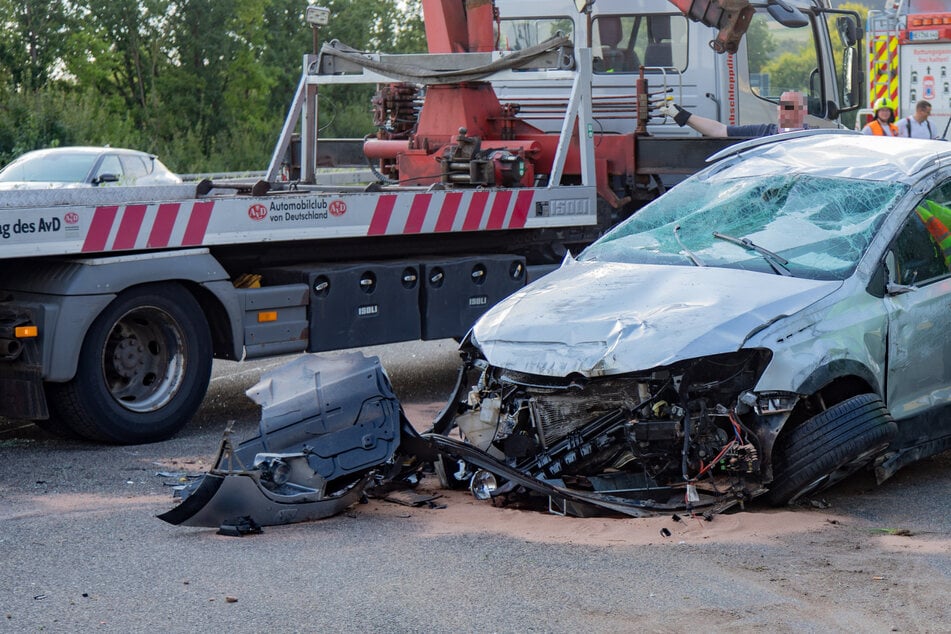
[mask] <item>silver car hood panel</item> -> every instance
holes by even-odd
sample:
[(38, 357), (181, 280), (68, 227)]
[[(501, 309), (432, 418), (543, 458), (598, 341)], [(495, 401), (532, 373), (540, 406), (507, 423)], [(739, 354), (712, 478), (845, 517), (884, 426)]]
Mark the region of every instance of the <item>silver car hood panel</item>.
[(838, 288), (842, 282), (809, 280), (740, 270), (708, 267), (643, 265), (568, 260), (561, 268), (506, 299), (485, 314), (473, 328), (473, 337), (488, 361), (495, 366), (538, 375), (557, 376), (579, 373), (587, 376), (610, 375), (664, 366), (679, 360), (736, 351), (751, 334), (783, 316), (796, 313)]

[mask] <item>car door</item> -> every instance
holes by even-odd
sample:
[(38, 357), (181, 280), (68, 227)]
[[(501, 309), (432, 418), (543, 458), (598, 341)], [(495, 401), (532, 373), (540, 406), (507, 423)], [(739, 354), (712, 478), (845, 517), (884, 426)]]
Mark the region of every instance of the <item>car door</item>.
[(884, 299), (888, 316), (887, 402), (891, 413), (898, 419), (919, 415), (936, 408), (951, 405), (951, 232), (951, 179), (929, 192), (909, 215), (886, 256), (890, 284), (888, 293)]

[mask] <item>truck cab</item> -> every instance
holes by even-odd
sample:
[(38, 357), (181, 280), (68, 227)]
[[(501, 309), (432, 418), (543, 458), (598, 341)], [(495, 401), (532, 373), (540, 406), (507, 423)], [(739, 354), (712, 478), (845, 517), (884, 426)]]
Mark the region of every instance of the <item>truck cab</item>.
[[(807, 96), (810, 127), (840, 127), (839, 114), (859, 107), (858, 57), (855, 52), (858, 18), (854, 13), (829, 9), (824, 2), (798, 0), (787, 3), (798, 9), (799, 22), (788, 20), (765, 2), (753, 4), (756, 9), (735, 54), (718, 55), (710, 48), (718, 29), (689, 20), (674, 4), (645, 0), (597, 0), (579, 14), (574, 0), (497, 0), (500, 17), (496, 33), (499, 50), (520, 50), (561, 32), (571, 37), (575, 47), (590, 46), (593, 58), (593, 97), (599, 134), (633, 133), (637, 127), (634, 87), (642, 68), (654, 101), (666, 96), (693, 113), (733, 125), (775, 122), (778, 97), (783, 91), (798, 90)], [(541, 129), (556, 130), (560, 122), (544, 113), (552, 107), (546, 100), (567, 96), (567, 88), (562, 81), (532, 85), (492, 82), (501, 99), (521, 102), (523, 115)], [(646, 129), (650, 134), (676, 136), (697, 135), (690, 128), (680, 128), (668, 119), (651, 118)], [(538, 110), (537, 116), (526, 115), (527, 110)]]

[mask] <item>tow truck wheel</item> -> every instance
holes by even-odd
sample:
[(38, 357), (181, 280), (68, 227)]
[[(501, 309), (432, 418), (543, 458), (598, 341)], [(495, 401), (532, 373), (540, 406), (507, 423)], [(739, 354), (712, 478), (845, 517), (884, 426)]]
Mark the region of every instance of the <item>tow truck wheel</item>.
[(769, 492), (769, 501), (775, 505), (784, 505), (836, 483), (867, 465), (886, 448), (898, 429), (881, 399), (876, 394), (863, 394), (843, 401), (804, 422), (777, 443), (773, 473), (774, 479)]
[(210, 377), (212, 357), (210, 333), (199, 304), (191, 294), (177, 284), (158, 284), (131, 289), (122, 293), (100, 314), (87, 333), (81, 349), (76, 375), (70, 382), (47, 385), (52, 418), (65, 422), (80, 435), (93, 440), (121, 444), (147, 443), (166, 439), (178, 432), (192, 417), (202, 402)]

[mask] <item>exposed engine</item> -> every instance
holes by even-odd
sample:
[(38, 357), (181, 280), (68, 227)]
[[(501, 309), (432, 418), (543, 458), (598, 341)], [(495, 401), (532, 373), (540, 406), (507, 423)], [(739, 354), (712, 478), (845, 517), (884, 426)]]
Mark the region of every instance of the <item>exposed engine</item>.
[[(742, 500), (760, 488), (761, 473), (757, 438), (742, 422), (736, 408), (747, 411), (737, 396), (752, 388), (766, 360), (767, 353), (748, 351), (699, 359), (635, 375), (589, 379), (580, 376), (558, 379), (522, 374), (488, 366), (482, 359), (472, 360), (470, 376), (476, 378), (460, 414), (454, 419), (466, 442), (533, 479), (562, 482), (568, 488), (681, 505), (701, 502), (701, 496)], [(513, 487), (500, 486), (494, 494), (509, 493)]]

